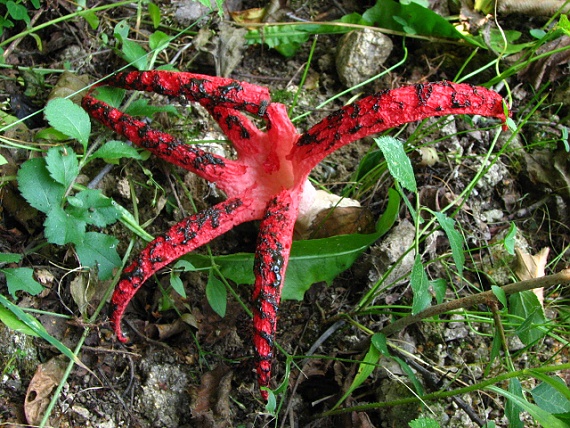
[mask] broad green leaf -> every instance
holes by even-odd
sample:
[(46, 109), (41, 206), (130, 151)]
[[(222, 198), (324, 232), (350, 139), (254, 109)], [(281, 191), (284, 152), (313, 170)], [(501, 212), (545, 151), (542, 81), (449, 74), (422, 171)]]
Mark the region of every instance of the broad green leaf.
[(81, 242), (75, 244), (75, 248), (81, 264), (92, 269), (97, 269), (99, 278), (102, 280), (108, 280), (113, 274), (113, 269), (117, 268), (121, 266), (121, 260), (116, 250), (118, 242), (116, 238), (96, 232), (87, 232)]
[(11, 18), (15, 20), (23, 20), (26, 24), (30, 24), (30, 19), (26, 7), (21, 4), (17, 3), (13, 1), (9, 0), (5, 4), (7, 10)]
[(110, 198), (104, 196), (100, 190), (96, 189), (86, 189), (77, 193), (74, 197), (76, 202), (73, 206), (69, 207), (67, 211), (76, 218), (97, 227), (104, 227), (113, 223), (121, 217), (121, 213)]
[(401, 186), (413, 192), (417, 191), (416, 181), (410, 159), (406, 154), (402, 144), (398, 139), (388, 136), (374, 138), (374, 140), (382, 152), (386, 160), (388, 168), (392, 176), (399, 182)]
[(218, 279), (211, 269), (206, 287), (206, 295), (208, 302), (213, 310), (222, 318), (225, 316), (227, 304), (227, 291), (225, 286), (220, 279)]
[(32, 295), (36, 295), (43, 291), (44, 287), (33, 279), (33, 269), (22, 267), (20, 268), (11, 268), (1, 269), (0, 271), (5, 274), (8, 290), (12, 297), (16, 297), (15, 293), (18, 291), (24, 291)]
[(268, 394), (268, 398), (267, 402), (265, 406), (266, 411), (271, 415), (275, 415), (276, 409), (277, 408), (276, 397), (273, 391), (270, 389), (266, 387), (262, 387), (262, 389), (266, 390)]
[(126, 39), (127, 39), (130, 29), (130, 27), (128, 21), (124, 20), (118, 22), (115, 26), (113, 30), (113, 34), (116, 39), (121, 42), (122, 42)]
[[(553, 414), (570, 412), (570, 400), (567, 395), (570, 395), (570, 391), (564, 380), (557, 376), (549, 377), (548, 382), (543, 381), (537, 386), (531, 390), (531, 394), (536, 404), (542, 409)], [(566, 395), (560, 392), (560, 389), (567, 393)]]
[(519, 396), (495, 386), (490, 386), (485, 388), (499, 394), (512, 401), (525, 411), (529, 413), (534, 419), (544, 427), (553, 428), (568, 428), (567, 424), (548, 412), (520, 397)]
[(119, 108), (125, 96), (126, 92), (124, 89), (107, 86), (97, 87), (96, 90), (95, 95), (97, 99), (106, 103), (115, 108)]
[(433, 212), (434, 215), (447, 236), (450, 243), (453, 258), (459, 275), (462, 276), (465, 262), (465, 259), (462, 235), (455, 228), (455, 221), (447, 216), (445, 213), (439, 212)]
[(91, 123), (88, 114), (79, 106), (68, 99), (61, 98), (57, 98), (48, 102), (44, 113), (50, 125), (57, 130), (63, 133), (69, 137), (78, 140), (82, 145), (85, 151), (91, 131)]
[(409, 422), (409, 424), (410, 428), (440, 428), (440, 425), (436, 420), (429, 418), (422, 417)]
[(179, 116), (178, 110), (172, 105), (156, 106), (147, 104), (150, 102), (146, 99), (138, 99), (131, 103), (125, 111), (128, 114), (134, 116), (151, 116), (155, 114), (155, 113), (164, 112), (177, 116)]
[(446, 293), (447, 287), (447, 282), (442, 278), (438, 278), (440, 279), (431, 280), (430, 283), (430, 288), (432, 288), (434, 292), (437, 304), (441, 304), (443, 301)]
[(47, 214), (46, 219), (44, 222), (44, 233), (48, 242), (59, 245), (64, 245), (68, 243), (76, 243), (82, 241), (86, 230), (86, 222), (79, 219), (71, 215), (59, 206), (54, 206)]
[(117, 163), (117, 161), (122, 158), (130, 158), (138, 160), (142, 160), (142, 157), (137, 150), (133, 147), (121, 141), (113, 140), (106, 143), (93, 153), (92, 158), (99, 158), (103, 159), (108, 162), (113, 163)]
[(311, 33), (302, 28), (304, 26), (290, 25), (280, 25), (278, 26), (269, 26), (265, 27), (261, 30), (255, 29), (248, 32), (245, 38), (250, 43), (265, 43), (271, 48), (275, 49), (281, 54), (286, 57), (290, 57), (294, 55), (302, 44), (308, 41)]
[(0, 304), (0, 321), (10, 329), (17, 332), (32, 336), (38, 336), (38, 334), (15, 316), (13, 313), (6, 308)]
[(0, 263), (17, 263), (23, 258), (22, 254), (10, 253), (0, 253)]
[(514, 315), (522, 318), (523, 322), (517, 327), (516, 332), (520, 339), (525, 345), (529, 345), (542, 338), (545, 334), (545, 330), (542, 326), (547, 322), (542, 306), (537, 297), (532, 291), (525, 291), (513, 294), (509, 296), (509, 312)]
[(404, 4), (396, 2), (392, 0), (378, 0), (374, 6), (363, 13), (363, 18), (379, 27), (392, 30), (406, 33), (412, 31), (419, 35), (459, 40), (464, 37), (451, 23), (441, 16), (427, 8), (415, 3)]
[(122, 58), (127, 62), (138, 70), (147, 70), (147, 52), (137, 43), (131, 40), (124, 39), (122, 44), (121, 53)]
[(45, 159), (41, 158), (27, 160), (20, 168), (17, 175), (19, 189), (22, 195), (31, 206), (45, 213), (46, 213), (54, 207), (60, 205), (66, 189), (64, 186), (56, 182), (50, 175), (46, 167)]
[[(505, 406), (505, 415), (509, 421), (509, 427), (516, 428), (523, 428), (523, 424), (519, 416), (522, 409), (519, 405), (517, 401), (507, 398), (507, 402)], [(516, 378), (511, 378), (509, 381), (508, 389), (510, 393), (517, 397), (522, 401), (526, 401), (523, 394), (522, 387), (519, 380)]]
[(149, 47), (153, 50), (162, 50), (166, 48), (170, 43), (171, 37), (165, 33), (158, 30), (150, 35), (149, 40)]
[(432, 297), (429, 289), (430, 283), (421, 260), (421, 255), (416, 255), (410, 278), (410, 282), (413, 293), (412, 310), (412, 314), (414, 315), (429, 307), (431, 302)]
[(174, 271), (172, 271), (170, 278), (170, 284), (174, 291), (179, 294), (182, 298), (186, 298), (187, 297), (183, 282), (182, 281), (179, 275), (174, 273)]
[(67, 189), (75, 180), (79, 172), (79, 164), (76, 153), (69, 148), (59, 147), (53, 147), (48, 150), (45, 158), (46, 162), (46, 166), (52, 178), (57, 182), (63, 185)]

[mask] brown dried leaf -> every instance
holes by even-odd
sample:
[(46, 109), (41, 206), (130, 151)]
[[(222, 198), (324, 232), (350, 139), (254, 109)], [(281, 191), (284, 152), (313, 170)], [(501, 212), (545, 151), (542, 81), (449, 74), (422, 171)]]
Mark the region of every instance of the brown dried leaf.
[(27, 422), (31, 425), (37, 425), (40, 423), (46, 408), (50, 401), (52, 392), (59, 383), (63, 377), (66, 365), (65, 358), (60, 355), (43, 364), (39, 365), (28, 387), (24, 404), (24, 410)]
[(207, 373), (202, 376), (201, 385), (192, 394), (192, 411), (194, 426), (212, 428), (223, 428), (232, 426), (229, 396), (233, 374), (231, 370), (225, 364), (220, 364), (213, 370)]
[(360, 233), (365, 234), (374, 232), (374, 218), (372, 214), (367, 208), (353, 206), (351, 207), (340, 207), (325, 209), (318, 213), (309, 230), (309, 236), (313, 239), (324, 238), (333, 236)]
[(536, 54), (544, 54), (559, 49), (563, 51), (546, 56), (535, 62), (530, 63), (529, 66), (522, 70), (519, 74), (519, 78), (524, 81), (528, 81), (536, 90), (540, 87), (543, 81), (552, 82), (563, 76), (568, 63), (570, 60), (570, 51), (562, 49), (570, 44), (570, 37), (565, 36), (547, 43), (538, 50)]
[[(535, 255), (532, 255), (518, 248), (515, 248), (516, 258), (514, 271), (516, 276), (522, 281), (541, 277), (545, 276), (545, 269), (547, 262), (549, 252), (549, 248), (545, 246), (540, 252)], [(543, 288), (535, 289), (533, 291), (537, 296), (542, 306), (543, 306), (544, 299)]]
[(198, 324), (196, 318), (192, 314), (186, 313), (172, 323), (166, 324), (150, 324), (145, 327), (145, 334), (153, 339), (163, 341), (168, 338), (178, 334), (191, 326), (198, 329)]

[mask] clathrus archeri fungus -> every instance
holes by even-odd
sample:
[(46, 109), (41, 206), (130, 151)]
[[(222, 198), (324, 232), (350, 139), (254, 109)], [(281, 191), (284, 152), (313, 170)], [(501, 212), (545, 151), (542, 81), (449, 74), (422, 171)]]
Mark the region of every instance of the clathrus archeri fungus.
[[(503, 100), (499, 94), (485, 88), (448, 82), (426, 83), (379, 92), (344, 107), (328, 116), (304, 133), (299, 134), (288, 117), (284, 104), (272, 102), (267, 88), (229, 79), (182, 72), (147, 71), (119, 73), (105, 80), (103, 84), (127, 89), (154, 92), (198, 103), (205, 107), (231, 142), (237, 154), (236, 160), (224, 158), (183, 142), (166, 133), (158, 131), (89, 95), (83, 97), (82, 106), (93, 117), (109, 128), (166, 161), (182, 167), (215, 184), (228, 197), (225, 201), (182, 220), (148, 245), (125, 270), (112, 298), (112, 322), (119, 340), (127, 341), (121, 330), (121, 319), (130, 300), (144, 282), (161, 268), (244, 222), (260, 220), (254, 267), (255, 281), (253, 293), (254, 333), (253, 341), (257, 354), (256, 368), (260, 387), (269, 387), (278, 309), (290, 252), (295, 222), (307, 213), (314, 200), (316, 191), (307, 179), (311, 170), (330, 153), (351, 142), (402, 124), (430, 117), (454, 114), (474, 114), (506, 120)], [(259, 118), (265, 123), (265, 129), (259, 129), (248, 116)], [(262, 388), (261, 394), (266, 400), (269, 394)]]

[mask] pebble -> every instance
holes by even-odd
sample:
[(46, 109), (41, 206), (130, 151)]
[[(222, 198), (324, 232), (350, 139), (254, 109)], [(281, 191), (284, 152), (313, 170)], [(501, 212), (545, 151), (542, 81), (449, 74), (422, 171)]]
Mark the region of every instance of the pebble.
[(393, 48), (393, 44), (390, 38), (380, 32), (369, 29), (350, 31), (341, 38), (337, 52), (336, 59), (336, 66), (337, 72), (342, 83), (347, 87), (351, 87), (356, 85), (379, 73), (382, 69), (382, 65), (389, 56)]

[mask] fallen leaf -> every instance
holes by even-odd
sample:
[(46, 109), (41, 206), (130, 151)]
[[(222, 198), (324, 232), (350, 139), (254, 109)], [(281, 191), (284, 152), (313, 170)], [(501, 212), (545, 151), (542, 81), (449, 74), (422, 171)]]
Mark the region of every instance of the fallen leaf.
[[(545, 276), (545, 269), (547, 262), (549, 252), (549, 248), (545, 246), (540, 252), (535, 255), (532, 255), (518, 248), (515, 248), (516, 257), (514, 271), (516, 276), (522, 281), (541, 277)], [(544, 295), (543, 288), (533, 289), (533, 290), (542, 306), (544, 307)]]
[(24, 410), (27, 422), (31, 425), (37, 425), (40, 423), (44, 413), (50, 401), (52, 392), (56, 386), (60, 383), (63, 377), (66, 365), (65, 359), (62, 355), (51, 359), (47, 362), (39, 365), (27, 389), (24, 405)]
[(201, 385), (196, 389), (192, 395), (192, 411), (194, 426), (199, 427), (218, 428), (231, 427), (231, 417), (229, 397), (229, 392), (231, 389), (231, 382), (233, 375), (232, 371), (225, 364), (220, 364), (213, 370), (203, 375), (201, 381)]

